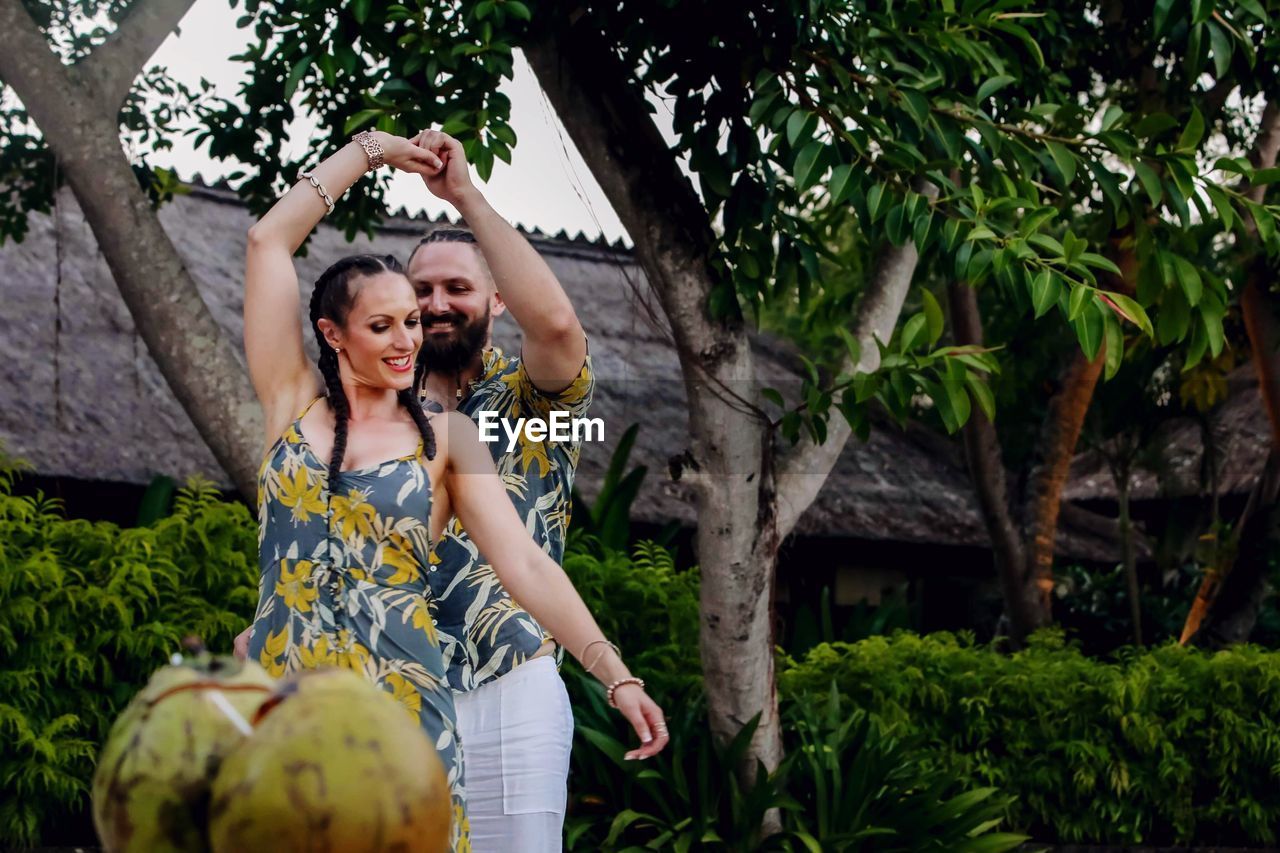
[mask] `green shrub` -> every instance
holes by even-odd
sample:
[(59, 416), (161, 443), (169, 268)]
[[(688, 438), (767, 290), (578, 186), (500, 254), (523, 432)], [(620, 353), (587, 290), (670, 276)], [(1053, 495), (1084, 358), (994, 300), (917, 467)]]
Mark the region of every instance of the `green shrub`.
[(893, 732), (921, 738), (943, 770), (978, 785), (992, 785), (1017, 797), (1011, 823), (1038, 838), (1111, 843), (1274, 843), (1280, 816), (1280, 654), (1248, 646), (1212, 654), (1171, 644), (1144, 652), (1129, 651), (1114, 662), (1089, 659), (1051, 633), (1040, 635), (1028, 650), (1011, 655), (997, 653), (966, 636), (903, 634), (819, 647), (780, 674), (780, 688), (787, 702), (813, 702), (834, 682), (853, 704), (874, 714)]
[(256, 527), (245, 506), (223, 502), (211, 487), (194, 485), (180, 492), (172, 515), (148, 527), (123, 529), (111, 524), (65, 519), (55, 501), (11, 495), (13, 468), (6, 465), (0, 478), (0, 845), (46, 842), (85, 830), (84, 813), (97, 750), (117, 714), (157, 667), (163, 665), (188, 633), (201, 636), (211, 649), (230, 649), (232, 640), (252, 616), (256, 601)]
[[(661, 703), (700, 689), (702, 680), (698, 648), (699, 616), (699, 575), (696, 569), (679, 570), (667, 548), (652, 542), (638, 542), (629, 554), (595, 545), (588, 540), (580, 540), (565, 556), (564, 568), (606, 636), (618, 644), (631, 671), (645, 679), (649, 692)], [(581, 695), (570, 680), (570, 687), (576, 699)]]

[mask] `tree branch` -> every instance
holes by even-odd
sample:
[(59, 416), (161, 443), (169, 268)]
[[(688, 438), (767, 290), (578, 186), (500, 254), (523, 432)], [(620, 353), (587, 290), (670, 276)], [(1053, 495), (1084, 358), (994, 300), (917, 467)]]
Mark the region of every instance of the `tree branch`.
[(20, 0), (0, 0), (0, 79), (12, 88), (45, 138), (72, 189), (139, 332), (170, 388), (215, 456), (247, 499), (254, 500), (263, 439), (261, 414), (244, 369), (234, 355), (235, 346), (214, 319), (177, 250), (170, 241), (121, 148), (116, 117), (101, 110), (98, 89), (78, 83), (79, 71), (68, 67), (54, 54)]
[(169, 34), (175, 30), (195, 0), (136, 0), (110, 37), (77, 65), (84, 81), (91, 81), (101, 97), (100, 105), (113, 120), (125, 101), (134, 81)]
[[(880, 362), (879, 342), (888, 343), (899, 319), (919, 258), (915, 245), (910, 241), (901, 246), (886, 244), (876, 260), (869, 284), (858, 306), (852, 332), (859, 345), (859, 362), (855, 365), (847, 356), (837, 373), (870, 373), (878, 369)], [(837, 461), (851, 433), (851, 429), (844, 417), (832, 417), (825, 442), (817, 444), (807, 437), (782, 456), (778, 464), (777, 490), (779, 535), (785, 539), (816, 497)], [(928, 181), (918, 180), (913, 189), (930, 198), (937, 198), (938, 188)]]

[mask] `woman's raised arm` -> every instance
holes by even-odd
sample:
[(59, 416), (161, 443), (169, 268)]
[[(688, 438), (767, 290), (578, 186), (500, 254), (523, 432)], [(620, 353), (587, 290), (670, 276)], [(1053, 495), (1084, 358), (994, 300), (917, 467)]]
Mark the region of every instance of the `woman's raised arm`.
[[(335, 201), (370, 168), (369, 156), (361, 145), (352, 141), (309, 172), (318, 187), (303, 177), (250, 229), (247, 244), (244, 314), (244, 340), (250, 376), (264, 413), (268, 441), (278, 435), (317, 389), (303, 347), (303, 329), (298, 321), (300, 305), (298, 281), (292, 257), (330, 208), (325, 195)], [(384, 162), (402, 170), (423, 174), (435, 174), (441, 165), (437, 156), (403, 138), (375, 131), (373, 138), (384, 151)]]
[[(439, 444), (447, 453), (446, 483), (453, 513), (490, 563), (506, 591), (605, 685), (631, 679), (631, 673), (611, 647), (563, 569), (537, 546), (521, 521), (498, 475), (489, 452), (480, 444), (475, 423), (459, 412), (436, 417), (437, 425), (443, 421), (447, 439)], [(638, 684), (628, 683), (613, 694), (617, 707), (630, 722), (642, 741), (641, 747), (628, 753), (627, 758), (646, 758), (659, 752), (669, 740), (662, 711)], [(595, 648), (589, 655), (584, 654), (589, 647)]]

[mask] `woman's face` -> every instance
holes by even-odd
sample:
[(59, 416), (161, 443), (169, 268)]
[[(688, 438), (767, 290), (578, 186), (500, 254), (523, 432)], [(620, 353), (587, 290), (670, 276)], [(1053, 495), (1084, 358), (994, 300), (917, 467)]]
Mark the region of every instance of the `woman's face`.
[(329, 345), (341, 347), (338, 357), (344, 380), (368, 387), (401, 390), (412, 386), (416, 354), (422, 342), (419, 307), (413, 288), (402, 273), (385, 272), (355, 279), (349, 284), (356, 296), (342, 328), (324, 318), (319, 321)]

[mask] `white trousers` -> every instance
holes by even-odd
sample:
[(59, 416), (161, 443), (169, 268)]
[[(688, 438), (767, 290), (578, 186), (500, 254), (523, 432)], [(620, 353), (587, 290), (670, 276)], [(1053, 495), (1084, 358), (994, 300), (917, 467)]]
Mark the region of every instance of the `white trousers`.
[(477, 853), (557, 853), (562, 850), (573, 720), (567, 692), (550, 655), (522, 663), (509, 672), (472, 691), (454, 694), (459, 733), (463, 749), (467, 810), (470, 823), (472, 849)]

